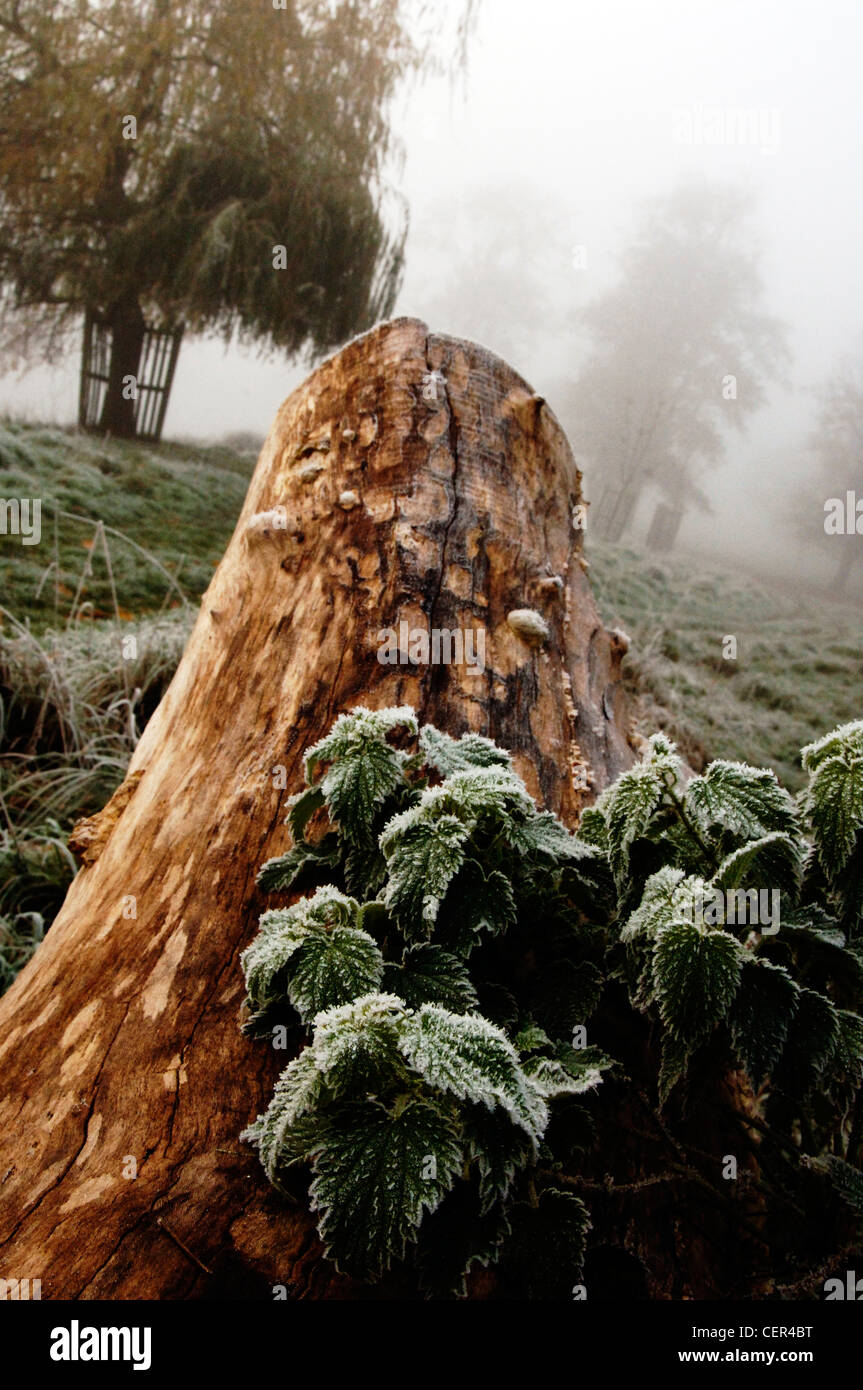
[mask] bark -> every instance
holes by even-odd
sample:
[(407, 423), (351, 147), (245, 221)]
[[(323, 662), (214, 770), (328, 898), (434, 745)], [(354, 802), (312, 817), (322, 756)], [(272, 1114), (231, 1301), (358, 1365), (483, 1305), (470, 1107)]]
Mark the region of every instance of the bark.
[[(78, 827), (76, 844), (86, 861), (40, 951), (0, 1004), (0, 1274), (42, 1279), (42, 1298), (270, 1297), (273, 1284), (285, 1284), (290, 1298), (406, 1297), (403, 1289), (362, 1290), (323, 1262), (312, 1219), (271, 1192), (254, 1154), (236, 1137), (266, 1104), (285, 1055), (242, 1037), (237, 1024), (244, 989), (237, 960), (265, 906), (253, 882), (261, 861), (288, 848), (284, 800), (302, 784), (302, 751), (351, 706), (412, 703), (424, 719), (454, 733), (474, 728), (512, 749), (532, 794), (572, 823), (581, 804), (631, 761), (619, 671), (622, 648), (598, 620), (570, 514), (581, 498), (579, 473), (553, 413), (506, 364), (473, 344), (432, 334), (416, 319), (383, 324), (322, 365), (280, 409), (262, 452), (239, 522), (203, 603), (180, 668), (135, 751), (127, 779), (101, 814)], [(423, 630), (474, 627), (486, 633), (486, 670), (481, 676), (456, 665), (416, 667), (378, 662), (379, 632), (403, 621)], [(506, 621), (511, 609), (538, 609), (552, 632), (546, 647), (531, 647)]]
[(140, 307), (136, 299), (127, 299), (117, 304), (110, 314), (111, 344), (109, 377), (97, 430), (117, 437), (130, 439), (135, 437), (135, 399), (124, 393), (124, 380), (129, 377), (138, 378), (146, 327)]

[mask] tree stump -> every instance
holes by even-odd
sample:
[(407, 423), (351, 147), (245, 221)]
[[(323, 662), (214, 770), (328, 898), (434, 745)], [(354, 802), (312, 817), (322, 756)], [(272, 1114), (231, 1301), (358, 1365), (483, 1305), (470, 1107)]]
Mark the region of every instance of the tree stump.
[[(581, 560), (580, 478), (564, 434), (546, 404), (503, 362), (477, 345), (433, 334), (418, 320), (400, 319), (379, 326), (322, 364), (280, 409), (264, 447), (233, 537), (210, 586), (179, 669), (138, 745), (125, 782), (100, 814), (77, 829), (85, 863), (44, 943), (0, 1005), (0, 1276), (41, 1279), (43, 1299), (272, 1297), (272, 1285), (285, 1285), (289, 1298), (393, 1297), (393, 1289), (363, 1290), (325, 1263), (310, 1215), (276, 1196), (239, 1132), (265, 1107), (285, 1056), (243, 1037), (237, 1021), (244, 990), (238, 959), (266, 905), (254, 885), (260, 863), (288, 847), (284, 800), (302, 785), (302, 751), (353, 705), (413, 704), (422, 718), (454, 734), (475, 729), (508, 747), (533, 796), (572, 825), (581, 805), (632, 760), (619, 673), (623, 643), (602, 629)], [(469, 629), (485, 638), (485, 664), (412, 664), (402, 636)], [(396, 662), (378, 659), (385, 628), (400, 634)], [(507, 618), (528, 609), (547, 623), (548, 639), (530, 633), (537, 619)]]

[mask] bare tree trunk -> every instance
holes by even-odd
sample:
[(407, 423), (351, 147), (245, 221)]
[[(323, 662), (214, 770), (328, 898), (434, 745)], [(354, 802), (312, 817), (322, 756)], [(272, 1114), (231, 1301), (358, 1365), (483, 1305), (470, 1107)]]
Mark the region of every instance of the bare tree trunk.
[[(286, 849), (285, 798), (302, 784), (302, 752), (346, 708), (407, 702), (449, 732), (477, 729), (511, 748), (533, 794), (572, 823), (580, 805), (631, 761), (619, 673), (621, 651), (598, 619), (580, 557), (581, 534), (571, 523), (581, 483), (563, 432), (542, 400), (504, 363), (473, 344), (432, 334), (417, 320), (384, 323), (322, 365), (280, 409), (263, 450), (235, 533), (211, 585), (176, 676), (136, 750), (127, 779), (103, 811), (76, 831), (86, 862), (42, 947), (0, 1004), (0, 1275), (41, 1279), (43, 1298), (156, 1298), (268, 1296), (274, 1283), (305, 1299), (369, 1296), (324, 1263), (310, 1215), (276, 1197), (239, 1133), (267, 1103), (281, 1056), (241, 1036), (236, 1020), (244, 989), (237, 960), (264, 906), (253, 881), (261, 861)], [(485, 667), (387, 665), (377, 660), (380, 630), (402, 622), (423, 630), (475, 628), (486, 635)], [(531, 647), (506, 621), (512, 609), (538, 609), (552, 634), (544, 649)]]
[(134, 438), (136, 433), (135, 422), (135, 396), (131, 393), (129, 378), (134, 378), (136, 385), (141, 363), (141, 357), (146, 329), (145, 321), (136, 298), (122, 300), (114, 307), (109, 317), (111, 332), (111, 347), (107, 386), (97, 430), (121, 438)]

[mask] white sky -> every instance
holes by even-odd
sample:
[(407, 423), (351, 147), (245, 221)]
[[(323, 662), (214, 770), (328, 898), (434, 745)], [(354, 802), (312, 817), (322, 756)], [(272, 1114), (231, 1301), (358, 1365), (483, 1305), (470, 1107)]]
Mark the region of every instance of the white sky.
[[(397, 103), (395, 124), (407, 148), (400, 185), (409, 200), (412, 218), (405, 283), (396, 311), (430, 318), (436, 330), (487, 336), (486, 315), (475, 327), (456, 299), (441, 322), (441, 263), (468, 274), (477, 249), (448, 244), (449, 228), (478, 189), (509, 189), (511, 205), (521, 215), (535, 216), (538, 258), (550, 239), (587, 246), (587, 269), (562, 266), (560, 294), (577, 306), (607, 284), (632, 226), (639, 199), (667, 190), (687, 169), (748, 182), (758, 192), (758, 234), (768, 309), (791, 323), (793, 390), (775, 393), (719, 482), (718, 502), (766, 451), (780, 455), (808, 427), (809, 390), (860, 334), (863, 323), (863, 227), (861, 223), (863, 2), (857, 0), (597, 0), (483, 0), (465, 84), (438, 79), (413, 88)], [(181, 356), (165, 433), (215, 438), (234, 428), (265, 434), (276, 408), (307, 369), (207, 342), (186, 343)], [(687, 145), (673, 139), (673, 112), (699, 108), (754, 108), (780, 124), (776, 147)], [(72, 420), (76, 410), (77, 361), (61, 370), (0, 380), (0, 407), (41, 419)], [(512, 364), (540, 387), (546, 374), (565, 375), (571, 345), (544, 338), (542, 320), (520, 306), (513, 333), (523, 332), (525, 359)], [(503, 279), (495, 312), (503, 317), (514, 286)]]

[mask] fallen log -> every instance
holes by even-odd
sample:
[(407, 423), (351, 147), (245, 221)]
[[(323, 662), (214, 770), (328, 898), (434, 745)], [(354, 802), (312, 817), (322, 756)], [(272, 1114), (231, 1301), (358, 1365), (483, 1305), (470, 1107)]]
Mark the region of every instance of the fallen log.
[(581, 559), (581, 478), (553, 412), (506, 364), (477, 345), (432, 333), (418, 320), (400, 319), (378, 327), (320, 366), (280, 409), (262, 451), (236, 530), (203, 602), (179, 670), (137, 747), (127, 778), (103, 811), (78, 828), (76, 844), (84, 863), (43, 945), (0, 1004), (0, 1274), (41, 1280), (43, 1299), (267, 1297), (281, 1284), (292, 1299), (370, 1296), (324, 1261), (311, 1217), (276, 1196), (239, 1132), (265, 1107), (284, 1057), (242, 1036), (237, 1023), (244, 988), (237, 960), (266, 904), (254, 885), (257, 867), (289, 846), (284, 800), (302, 784), (302, 751), (353, 705), (412, 704), (424, 720), (452, 733), (475, 729), (510, 749), (532, 795), (572, 825), (580, 807), (632, 760), (619, 672), (623, 643), (600, 623)]

